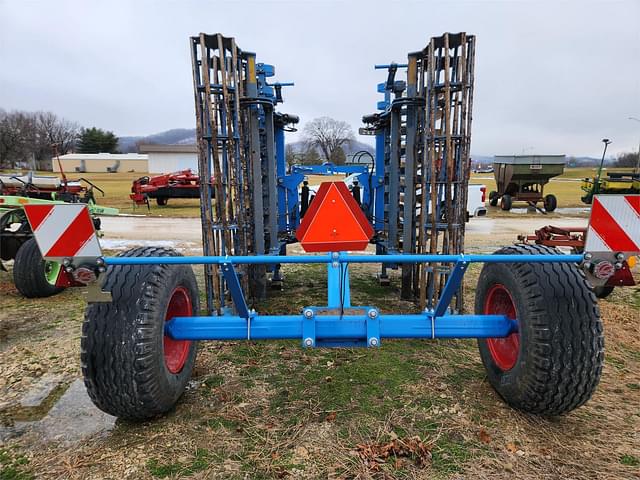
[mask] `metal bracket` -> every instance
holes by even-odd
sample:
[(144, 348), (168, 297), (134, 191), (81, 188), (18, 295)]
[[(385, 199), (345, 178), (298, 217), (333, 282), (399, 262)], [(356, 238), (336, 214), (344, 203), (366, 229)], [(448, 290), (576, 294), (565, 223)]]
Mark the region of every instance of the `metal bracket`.
[(103, 291), (102, 286), (105, 277), (101, 278), (103, 279), (98, 278), (97, 281), (91, 283), (87, 285), (86, 299), (87, 303), (112, 303), (112, 296), (110, 291)]
[(302, 344), (304, 348), (311, 348), (315, 346), (316, 342), (316, 332), (315, 313), (313, 309), (307, 307), (303, 311), (302, 334)]
[(367, 313), (366, 327), (367, 337), (367, 346), (372, 347), (379, 347), (381, 342), (380, 341), (380, 330), (379, 313), (376, 308), (370, 308)]

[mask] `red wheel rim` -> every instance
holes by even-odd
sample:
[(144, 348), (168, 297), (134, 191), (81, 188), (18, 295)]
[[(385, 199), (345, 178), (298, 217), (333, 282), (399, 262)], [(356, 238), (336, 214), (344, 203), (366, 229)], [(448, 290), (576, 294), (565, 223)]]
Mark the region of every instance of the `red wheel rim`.
[[(490, 353), (496, 365), (503, 371), (507, 371), (514, 367), (518, 359), (520, 346), (519, 333), (512, 333), (508, 337), (502, 338), (488, 338), (487, 343)], [(492, 286), (487, 294), (484, 305), (484, 314), (501, 314), (505, 315), (511, 319), (517, 319), (515, 304), (511, 295), (507, 289), (501, 284), (496, 284)]]
[[(175, 374), (180, 372), (184, 366), (188, 357), (191, 345), (191, 341), (187, 340), (174, 340), (165, 334), (163, 338), (164, 361), (167, 368), (171, 373)], [(192, 303), (187, 289), (181, 286), (179, 286), (174, 289), (171, 296), (165, 317), (165, 322), (175, 317), (185, 317), (192, 316), (193, 312)]]

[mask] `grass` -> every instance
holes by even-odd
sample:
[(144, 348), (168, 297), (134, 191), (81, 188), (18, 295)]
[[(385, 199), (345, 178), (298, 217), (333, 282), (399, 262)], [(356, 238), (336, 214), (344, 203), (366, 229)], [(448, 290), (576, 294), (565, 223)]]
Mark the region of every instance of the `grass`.
[[(555, 419), (525, 415), (508, 408), (489, 386), (473, 340), (427, 341), (384, 340), (380, 349), (301, 349), (299, 340), (266, 342), (201, 342), (192, 381), (173, 412), (152, 421), (139, 423), (117, 422), (114, 431), (84, 441), (70, 449), (50, 441), (46, 449), (27, 435), (9, 441), (7, 449), (0, 451), (0, 480), (38, 478), (101, 478), (106, 475), (125, 478), (437, 478), (511, 478), (515, 470), (520, 478), (538, 478), (542, 470), (557, 478), (631, 478), (637, 470), (639, 414), (640, 339), (635, 321), (640, 310), (640, 288), (623, 288), (600, 302), (607, 338), (606, 364), (600, 385), (592, 400), (571, 414)], [(30, 366), (36, 361), (48, 371), (59, 369), (74, 377), (79, 376), (79, 335), (84, 303), (80, 290), (71, 289), (53, 298), (26, 300), (17, 295), (8, 273), (0, 271), (0, 401), (10, 394), (16, 398), (31, 385)], [(293, 314), (306, 305), (323, 305), (326, 300), (326, 267), (322, 265), (284, 265), (285, 291), (270, 291), (268, 299), (256, 306), (262, 314)], [(372, 266), (352, 266), (352, 304), (379, 306), (382, 312), (414, 312), (416, 305), (399, 299), (399, 272), (392, 272), (392, 286), (379, 286)], [(404, 441), (417, 437), (427, 447), (431, 459), (420, 466), (414, 456), (391, 455), (371, 464), (359, 454), (363, 448), (388, 445), (394, 438)], [(480, 266), (472, 265), (465, 279), (469, 307)], [(10, 374), (21, 379), (15, 384), (3, 383)], [(196, 274), (202, 282), (203, 268), (196, 268)]]
[[(121, 213), (168, 217), (199, 217), (199, 199), (170, 199), (168, 205), (160, 207), (152, 199), (149, 211), (146, 206), (134, 207), (129, 197), (132, 181), (144, 174), (121, 172), (119, 173), (85, 173), (81, 175), (94, 183), (105, 191), (104, 198), (96, 191), (96, 199), (99, 204), (120, 209)], [(596, 168), (566, 168), (563, 175), (553, 179), (546, 187), (545, 192), (556, 195), (559, 207), (586, 207), (579, 198), (584, 194), (580, 187), (582, 178), (595, 176)], [(472, 174), (469, 182), (486, 184), (487, 194), (496, 188), (493, 173)], [(326, 176), (312, 175), (308, 177), (311, 186), (325, 181), (340, 180), (343, 176)], [(509, 215), (498, 208), (490, 207), (491, 214)], [(612, 168), (606, 171), (623, 171), (626, 169), (616, 169)], [(45, 175), (51, 175), (51, 172), (40, 172)], [(69, 174), (70, 179), (77, 176)], [(524, 206), (516, 203), (515, 207)]]
[(620, 459), (620, 463), (627, 466), (633, 467), (640, 466), (640, 457), (635, 456), (630, 454), (624, 454)]
[(197, 449), (193, 457), (183, 462), (163, 463), (160, 460), (153, 458), (147, 461), (147, 467), (150, 474), (156, 478), (165, 478), (179, 476), (189, 476), (202, 471), (208, 469), (210, 464), (218, 458), (205, 449)]
[(28, 469), (29, 460), (24, 456), (15, 453), (7, 449), (0, 448), (0, 480), (30, 480), (36, 477)]

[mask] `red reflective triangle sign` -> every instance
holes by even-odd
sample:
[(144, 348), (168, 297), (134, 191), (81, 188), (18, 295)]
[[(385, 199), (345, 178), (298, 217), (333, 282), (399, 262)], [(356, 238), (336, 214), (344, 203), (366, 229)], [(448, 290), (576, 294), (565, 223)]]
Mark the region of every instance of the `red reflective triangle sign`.
[(374, 231), (357, 203), (353, 198), (344, 182), (326, 182), (321, 184), (319, 189), (296, 233), (297, 238), (306, 252), (323, 252), (347, 250), (365, 250)]

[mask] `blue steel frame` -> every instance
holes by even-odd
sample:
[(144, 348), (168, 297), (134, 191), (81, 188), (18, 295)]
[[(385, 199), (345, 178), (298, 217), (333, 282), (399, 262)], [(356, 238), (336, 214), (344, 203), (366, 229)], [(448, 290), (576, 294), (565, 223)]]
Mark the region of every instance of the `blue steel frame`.
[[(371, 175), (369, 166), (364, 164), (346, 165), (338, 165), (328, 162), (318, 165), (291, 165), (290, 175), (285, 175), (284, 140), (284, 132), (280, 133), (276, 128), (276, 147), (282, 135), (282, 149), (276, 148), (276, 152), (282, 151), (282, 158), (277, 157), (277, 166), (278, 172), (279, 200), (278, 207), (279, 229), (293, 232), (298, 228), (301, 220), (299, 214), (300, 207), (298, 199), (300, 185), (306, 175), (358, 174), (358, 180), (362, 190), (362, 202), (368, 204), (371, 196), (369, 189), (369, 175)], [(282, 201), (286, 196), (286, 203)]]
[[(107, 257), (103, 259), (106, 265), (205, 264), (219, 264), (235, 307), (235, 312), (216, 316), (175, 317), (167, 322), (165, 331), (172, 338), (178, 340), (302, 339), (302, 347), (329, 346), (380, 346), (382, 338), (478, 338), (505, 337), (517, 331), (517, 319), (511, 319), (504, 315), (458, 314), (450, 311), (449, 305), (470, 263), (579, 263), (583, 261), (583, 255), (425, 255), (419, 254), (349, 255), (345, 252), (335, 252), (324, 255), (282, 256), (263, 255), (247, 256), (135, 257)], [(406, 263), (453, 263), (452, 272), (435, 308), (414, 314), (381, 314), (375, 306), (351, 306), (349, 287), (349, 264), (357, 263), (405, 264)], [(328, 298), (327, 307), (307, 306), (297, 315), (261, 315), (249, 309), (234, 266), (242, 264), (264, 264), (271, 265), (284, 263), (301, 264), (328, 264)]]

